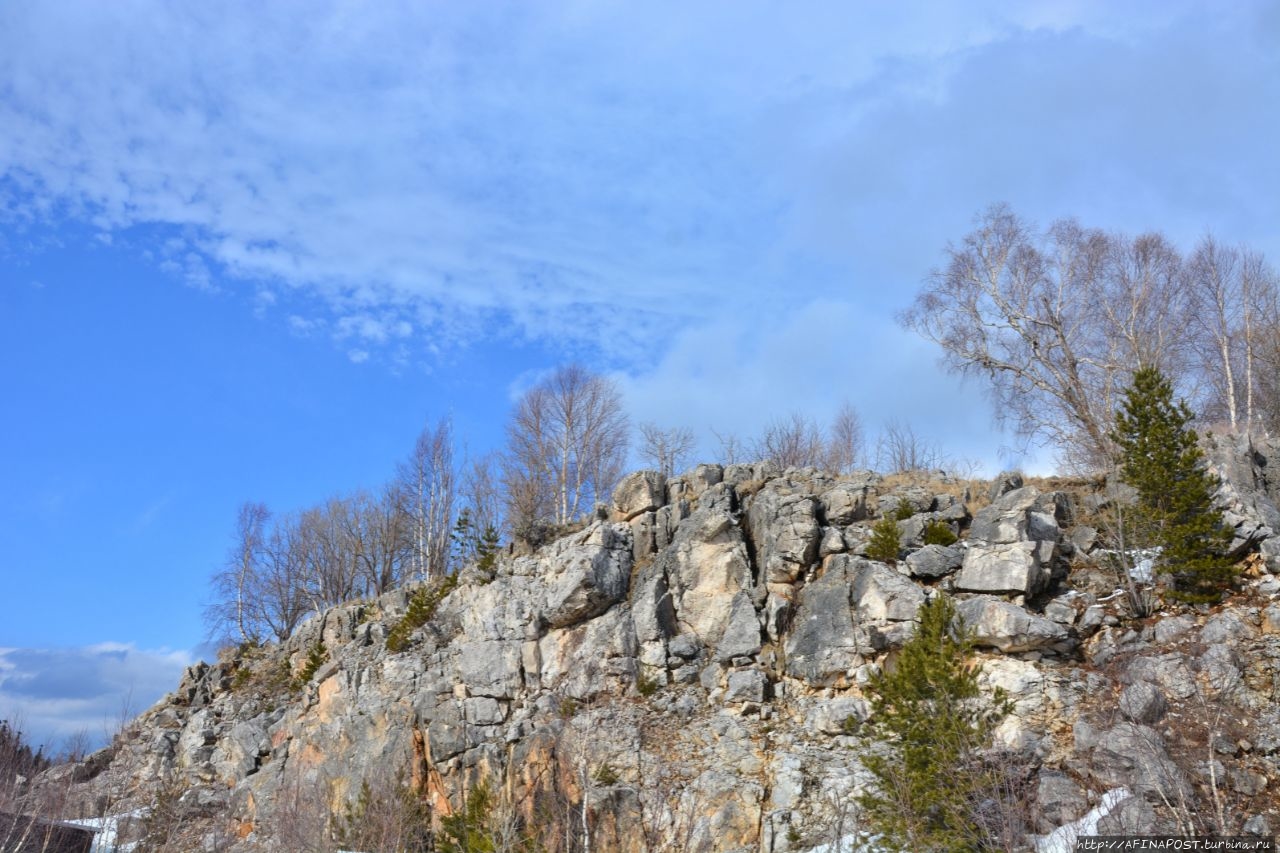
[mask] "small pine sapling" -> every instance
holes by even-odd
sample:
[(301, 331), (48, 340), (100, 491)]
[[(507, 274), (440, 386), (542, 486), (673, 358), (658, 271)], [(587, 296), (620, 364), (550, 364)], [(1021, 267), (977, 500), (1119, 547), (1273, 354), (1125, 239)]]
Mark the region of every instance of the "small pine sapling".
[(916, 512), (915, 508), (911, 501), (905, 497), (900, 497), (894, 513), (895, 520), (906, 520), (911, 518)]
[(991, 742), (994, 729), (1012, 708), (1002, 690), (983, 698), (978, 683), (978, 668), (967, 660), (973, 643), (949, 598), (940, 594), (921, 607), (917, 632), (903, 647), (895, 663), (872, 679), (870, 730), (886, 749), (868, 752), (861, 761), (877, 782), (859, 800), (868, 826), (881, 835), (883, 847), (901, 851), (951, 851), (989, 849), (980, 818), (974, 811), (999, 800), (999, 786), (980, 754)]
[(866, 554), (869, 559), (885, 563), (895, 563), (899, 558), (901, 547), (901, 533), (896, 519), (892, 517), (887, 517), (882, 519), (873, 526), (871, 539), (867, 546)]
[(934, 519), (926, 524), (922, 538), (925, 545), (932, 545), (949, 546), (958, 541), (958, 537), (948, 524), (942, 521)]

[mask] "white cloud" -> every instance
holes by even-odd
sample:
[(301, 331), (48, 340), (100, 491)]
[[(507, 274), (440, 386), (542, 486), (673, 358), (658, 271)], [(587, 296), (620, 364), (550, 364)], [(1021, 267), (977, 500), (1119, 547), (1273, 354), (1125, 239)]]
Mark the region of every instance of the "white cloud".
[(0, 718), (19, 720), (32, 741), (53, 747), (82, 732), (95, 744), (100, 746), (121, 722), (121, 717), (137, 715), (176, 687), (184, 668), (194, 662), (190, 652), (166, 649), (146, 650), (127, 643), (106, 642), (77, 648), (0, 648)]
[(1280, 48), (1264, 5), (1151, 2), (817, 4), (798, 10), (759, 0), (730, 4), (415, 4), (195, 7), (136, 0), (129, 4), (0, 4), (0, 210), (5, 220), (89, 221), (100, 236), (126, 236), (194, 287), (234, 287), (244, 277), (252, 306), (297, 335), (325, 335), (353, 362), (431, 369), (469, 344), (534, 341), (552, 356), (585, 359), (626, 373), (632, 408), (644, 417), (755, 430), (777, 410), (800, 408), (822, 417), (847, 395), (873, 425), (895, 416), (987, 460), (995, 454), (985, 403), (935, 370), (931, 349), (894, 328), (892, 320), (950, 239), (961, 237), (977, 210), (1002, 199), (1035, 220), (1075, 213), (1091, 225), (1197, 236), (1205, 227), (1280, 255), (1280, 165), (1267, 146), (1280, 130), (1272, 104), (1280, 99)]
[(750, 441), (770, 423), (796, 410), (827, 424), (846, 400), (858, 410), (871, 443), (885, 422), (896, 420), (912, 425), (918, 434), (957, 459), (978, 463), (990, 473), (1021, 463), (1036, 465), (1034, 457), (1023, 458), (1007, 448), (1009, 441), (994, 426), (980, 391), (957, 380), (938, 380), (934, 350), (907, 332), (882, 323), (855, 301), (819, 299), (781, 315), (758, 315), (746, 321), (722, 321), (683, 331), (653, 370), (632, 376), (617, 375), (635, 420), (689, 428), (700, 437), (702, 458), (712, 459), (719, 448), (712, 431)]
[[(874, 249), (883, 232), (848, 220), (861, 205), (894, 207), (890, 225), (910, 227), (893, 197), (911, 189), (914, 161), (882, 146), (849, 146), (848, 137), (879, 139), (875, 124), (894, 103), (929, 105), (953, 92), (947, 83), (985, 53), (1032, 30), (1136, 40), (1158, 33), (1185, 12), (1162, 2), (1118, 13), (1107, 3), (925, 4), (921, 7), (819, 4), (805, 14), (764, 2), (699, 7), (580, 3), (565, 6), (425, 4), (235, 6), (216, 10), (139, 1), (131, 4), (6, 5), (0, 13), (0, 125), (0, 205), (32, 217), (67, 216), (92, 220), (103, 236), (139, 224), (171, 231), (163, 262), (192, 286), (207, 287), (229, 274), (309, 296), (308, 319), (366, 324), (351, 334), (384, 347), (410, 329), (441, 345), (466, 343), (499, 319), (520, 336), (589, 346), (623, 362), (640, 363), (679, 329), (736, 313), (744, 293), (760, 299), (786, 280), (790, 298), (817, 298), (831, 281), (796, 278), (787, 237), (818, 231)], [(1016, 111), (984, 118), (994, 134), (1023, 121)], [(968, 212), (987, 202), (992, 189), (973, 188), (983, 197), (953, 200)], [(919, 140), (937, 148), (939, 140), (922, 125)], [(1089, 115), (1086, 103), (1065, 119)]]

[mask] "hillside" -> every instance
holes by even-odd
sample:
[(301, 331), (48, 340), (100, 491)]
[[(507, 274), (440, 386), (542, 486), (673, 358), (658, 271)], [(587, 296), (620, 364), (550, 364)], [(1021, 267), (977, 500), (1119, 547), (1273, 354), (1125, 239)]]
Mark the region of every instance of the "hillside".
[[(1014, 708), (996, 732), (1007, 789), (985, 807), (1015, 849), (1085, 817), (1099, 833), (1271, 833), (1280, 819), (1280, 578), (1280, 552), (1271, 468), (1280, 457), (1277, 445), (1221, 439), (1209, 451), (1240, 554), (1250, 553), (1238, 590), (1222, 605), (1193, 609), (1164, 604), (1146, 619), (1131, 618), (1116, 575), (1095, 543), (1113, 497), (1100, 483), (999, 481), (981, 488), (945, 477), (830, 476), (812, 469), (777, 471), (763, 465), (705, 465), (667, 481), (643, 471), (624, 478), (603, 516), (530, 554), (505, 553), (489, 571), (471, 565), (446, 587), (404, 589), (314, 616), (284, 645), (231, 650), (217, 663), (192, 666), (176, 690), (85, 763), (56, 768), (37, 782), (68, 818), (133, 813), (119, 828), (122, 842), (147, 836), (148, 849), (271, 850), (397, 849), (416, 825), (435, 825), (438, 840), (458, 829), (460, 813), (495, 840), (488, 849), (523, 849), (519, 839), (536, 838), (544, 849), (774, 851), (851, 849), (858, 829), (856, 797), (871, 781), (859, 758), (880, 749), (868, 720), (872, 679), (912, 634), (917, 610), (931, 595), (951, 594), (975, 639), (984, 690), (1004, 689)], [(895, 565), (865, 558), (874, 524), (896, 516), (903, 549)], [(961, 537), (955, 545), (922, 544), (940, 524)]]

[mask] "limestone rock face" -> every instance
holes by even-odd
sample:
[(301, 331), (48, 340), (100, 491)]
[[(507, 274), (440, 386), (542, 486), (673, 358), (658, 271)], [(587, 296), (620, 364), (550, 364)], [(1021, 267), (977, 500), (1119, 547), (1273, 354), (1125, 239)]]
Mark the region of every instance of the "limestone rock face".
[(1005, 653), (1045, 650), (1064, 651), (1072, 647), (1073, 642), (1067, 629), (1062, 625), (1031, 613), (1016, 605), (992, 597), (979, 596), (958, 602), (956, 609), (978, 645), (993, 647)]
[[(873, 473), (845, 475), (753, 464), (703, 465), (665, 481), (652, 471), (631, 475), (616, 488), (608, 515), (531, 553), (501, 555), (493, 572), (468, 570), (399, 652), (387, 649), (386, 638), (407, 612), (410, 589), (347, 604), (308, 620), (282, 645), (228, 651), (219, 661), (191, 666), (174, 691), (103, 752), (35, 780), (65, 793), (82, 816), (151, 806), (168, 780), (180, 781), (191, 850), (282, 851), (326, 848), (331, 838), (287, 835), (347, 812), (363, 791), (411, 791), (438, 816), (457, 809), (478, 780), (489, 780), (512, 823), (554, 851), (588, 823), (594, 850), (642, 853), (657, 839), (686, 850), (793, 853), (832, 843), (870, 779), (858, 757), (877, 749), (871, 718), (876, 678), (913, 634), (919, 607), (933, 595), (951, 595), (977, 646), (972, 657), (985, 695), (1000, 690), (1014, 709), (994, 732), (1002, 761), (1019, 769), (1018, 784), (1040, 834), (1085, 816), (1115, 789), (1098, 831), (1172, 832), (1180, 826), (1168, 803), (1190, 803), (1207, 815), (1206, 774), (1211, 768), (1235, 828), (1275, 826), (1279, 769), (1280, 583), (1272, 576), (1246, 578), (1230, 601), (1203, 612), (1168, 608), (1150, 620), (1134, 621), (1110, 587), (1072, 588), (1065, 564), (1088, 559), (1094, 534), (1072, 526), (1073, 501), (1007, 476), (972, 522), (954, 480), (891, 486)], [(1227, 465), (1241, 542), (1261, 540), (1264, 554), (1280, 554), (1268, 509), (1274, 453), (1264, 441), (1225, 448), (1256, 455)], [(905, 545), (906, 559), (894, 567), (861, 557), (873, 517), (905, 503), (914, 511), (904, 528), (915, 537), (929, 520), (944, 521), (963, 536), (953, 547)], [(305, 665), (323, 642), (323, 664)]]
[(1059, 552), (1060, 527), (1059, 518), (1065, 514), (1065, 497), (1054, 493), (1042, 494), (1033, 487), (1020, 487), (1004, 493), (975, 516), (970, 531), (970, 544), (965, 554), (962, 568), (956, 578), (956, 588), (966, 591), (1026, 596), (1038, 594), (1049, 586)]
[(733, 610), (733, 603), (738, 594), (753, 587), (754, 577), (743, 534), (735, 519), (727, 512), (716, 509), (701, 509), (680, 524), (673, 544), (659, 555), (656, 562), (664, 574), (672, 597), (674, 620), (680, 632), (692, 634), (704, 645), (716, 644), (723, 636)]
[(1272, 538), (1280, 528), (1280, 472), (1276, 467), (1280, 462), (1280, 443), (1275, 439), (1244, 435), (1208, 435), (1203, 440), (1207, 469), (1219, 479), (1220, 485), (1214, 501), (1223, 511), (1225, 521), (1233, 530), (1232, 552), (1241, 554), (1251, 546)]
[(1040, 590), (1047, 582), (1047, 573), (1043, 567), (1039, 556), (1037, 543), (1028, 540), (1009, 543), (975, 545), (966, 551), (961, 569), (956, 578), (956, 588), (963, 591), (1023, 595), (1032, 594)]
[(617, 521), (629, 521), (642, 514), (659, 509), (666, 504), (666, 482), (658, 471), (647, 470), (635, 472), (625, 477), (614, 490), (612, 497), (612, 514)]
[(873, 485), (879, 478), (867, 472), (866, 476), (860, 476), (839, 482), (833, 487), (822, 494), (819, 499), (823, 514), (827, 524), (842, 527), (868, 518), (868, 503)]
[(851, 598), (859, 618), (862, 622), (912, 621), (925, 601), (925, 595), (918, 585), (885, 565), (856, 557), (844, 557), (831, 560), (831, 565), (842, 565), (851, 581)]
[(851, 581), (844, 561), (830, 566), (824, 574), (801, 590), (791, 631), (786, 644), (787, 674), (811, 684), (847, 684), (852, 678), (853, 670), (863, 662), (862, 654), (873, 652), (867, 631), (859, 629), (851, 603), (850, 592)]
[(626, 596), (632, 563), (631, 527), (623, 524), (613, 525), (598, 523), (583, 533), (572, 538), (568, 546), (558, 550), (553, 558), (545, 560), (546, 596), (542, 617), (551, 627), (566, 627), (601, 614)]
[(791, 584), (816, 560), (821, 536), (821, 532), (817, 517), (818, 502), (812, 497), (801, 494), (788, 494), (782, 489), (768, 487), (755, 496), (748, 514), (748, 522), (758, 561), (765, 583)]

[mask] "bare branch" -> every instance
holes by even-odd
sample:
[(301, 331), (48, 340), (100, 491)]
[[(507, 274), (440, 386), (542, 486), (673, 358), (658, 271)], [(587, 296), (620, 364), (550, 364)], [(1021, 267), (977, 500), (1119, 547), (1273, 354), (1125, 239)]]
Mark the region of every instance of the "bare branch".
[(686, 428), (662, 428), (651, 422), (646, 422), (639, 425), (638, 429), (641, 439), (640, 456), (661, 472), (664, 477), (670, 478), (681, 469), (685, 461), (695, 444), (695, 439), (692, 431)]

